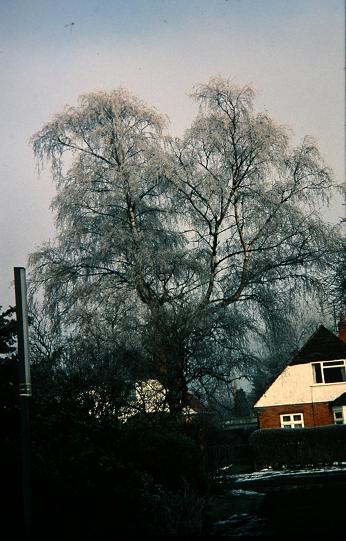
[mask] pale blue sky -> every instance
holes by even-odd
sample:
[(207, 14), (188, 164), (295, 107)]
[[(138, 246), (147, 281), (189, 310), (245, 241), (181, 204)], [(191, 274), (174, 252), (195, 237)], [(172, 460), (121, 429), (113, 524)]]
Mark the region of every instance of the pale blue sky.
[[(54, 235), (52, 216), (49, 210), (49, 203), (54, 192), (47, 169), (38, 177), (28, 140), (51, 116), (62, 110), (65, 104), (74, 104), (81, 93), (124, 86), (170, 117), (172, 133), (178, 135), (189, 125), (195, 110), (187, 95), (193, 84), (203, 81), (216, 74), (227, 76), (242, 84), (252, 83), (257, 92), (257, 109), (266, 108), (278, 122), (290, 127), (297, 142), (307, 133), (315, 137), (328, 164), (334, 169), (337, 181), (344, 182), (344, 0), (21, 0), (0, 0), (0, 68), (1, 72), (0, 175), (1, 190), (0, 194), (0, 304), (5, 306), (14, 302), (10, 285), (14, 266), (26, 266), (27, 254)], [(333, 210), (336, 217), (344, 212), (339, 203)]]

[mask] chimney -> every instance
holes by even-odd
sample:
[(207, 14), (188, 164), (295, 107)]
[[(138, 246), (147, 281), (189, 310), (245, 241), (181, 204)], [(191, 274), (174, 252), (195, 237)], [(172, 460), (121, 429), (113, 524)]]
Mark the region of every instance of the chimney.
[(341, 313), (340, 311), (340, 318), (338, 326), (339, 330), (339, 337), (345, 344), (346, 342), (346, 325), (345, 316), (342, 311)]

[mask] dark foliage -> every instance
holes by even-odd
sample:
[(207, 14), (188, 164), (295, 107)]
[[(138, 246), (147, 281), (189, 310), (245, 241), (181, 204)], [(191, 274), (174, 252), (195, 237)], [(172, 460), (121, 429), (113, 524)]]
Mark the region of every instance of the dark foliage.
[[(77, 381), (75, 375), (70, 380), (66, 373), (49, 377), (47, 371), (38, 365), (33, 365), (33, 402), (32, 407), (34, 534), (40, 536), (54, 524), (56, 537), (65, 536), (67, 524), (70, 533), (87, 538), (99, 538), (110, 534), (122, 538), (143, 535), (182, 535), (199, 533), (202, 526), (202, 513), (207, 486), (203, 457), (195, 441), (187, 435), (181, 423), (174, 422), (168, 417), (157, 418), (152, 422), (140, 416), (125, 423), (118, 422), (115, 417), (105, 416), (98, 417), (91, 415), (80, 391), (83, 386), (83, 380)], [(46, 385), (35, 393), (35, 384)]]
[(4, 434), (9, 434), (18, 430), (18, 400), (19, 398), (18, 385), (17, 358), (15, 353), (16, 329), (16, 320), (13, 318), (15, 311), (14, 307), (7, 310), (0, 314), (0, 424)]
[(0, 313), (0, 354), (8, 357), (13, 355), (15, 351), (16, 322), (14, 318), (15, 308), (11, 307), (4, 312)]
[(346, 460), (346, 426), (342, 425), (333, 425), (329, 426), (297, 429), (262, 429), (254, 431), (250, 438), (250, 443), (253, 450), (254, 462), (257, 468), (268, 466), (276, 468), (316, 465), (329, 465), (335, 462), (342, 462)]
[(202, 494), (206, 488), (206, 477), (204, 469), (203, 456), (195, 441), (188, 435), (183, 423), (174, 422), (167, 416), (163, 415), (160, 421), (153, 424), (140, 418), (128, 422), (121, 427), (121, 441), (122, 460), (131, 461), (135, 468), (143, 469), (151, 475), (155, 481), (172, 490), (181, 490), (188, 484), (195, 492)]
[(0, 314), (0, 435), (1, 487), (0, 503), (3, 529), (11, 528), (15, 523), (20, 503), (19, 500), (19, 450), (18, 446), (19, 424), (19, 395), (18, 382), (17, 359), (15, 352), (16, 332), (16, 321), (14, 317), (15, 309), (11, 307)]
[[(92, 355), (93, 363), (85, 362), (87, 352), (66, 364), (67, 352), (59, 349), (44, 358), (32, 356), (31, 370), (33, 394), (31, 406), (32, 458), (32, 532), (34, 538), (64, 538), (68, 529), (70, 535), (87, 539), (109, 536), (124, 538), (145, 535), (195, 536), (201, 534), (204, 522), (204, 509), (209, 487), (202, 442), (207, 424), (206, 419), (188, 423), (175, 419), (170, 415), (138, 416), (125, 423), (118, 422), (116, 413), (126, 394), (123, 383), (125, 379), (111, 358), (108, 364)], [(3, 358), (0, 364), (0, 413), (2, 424), (2, 433), (0, 455), (4, 469), (2, 478), (3, 498), (1, 502), (6, 519), (4, 525), (12, 534), (21, 533), (21, 495), (20, 436), (17, 363), (14, 348), (16, 326), (8, 310), (4, 318)], [(98, 408), (101, 398), (106, 407)]]

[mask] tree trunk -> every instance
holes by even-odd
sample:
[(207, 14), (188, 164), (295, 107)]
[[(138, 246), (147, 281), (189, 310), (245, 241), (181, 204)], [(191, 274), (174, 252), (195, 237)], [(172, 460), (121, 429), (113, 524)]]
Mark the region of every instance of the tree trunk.
[(174, 321), (169, 322), (167, 317), (163, 324), (163, 318), (159, 318), (160, 325), (154, 325), (151, 330), (150, 347), (154, 364), (155, 378), (158, 379), (166, 390), (166, 398), (168, 407), (171, 415), (176, 416), (180, 415), (183, 409), (187, 404), (187, 387), (185, 373), (186, 361), (185, 342), (181, 332), (177, 329)]

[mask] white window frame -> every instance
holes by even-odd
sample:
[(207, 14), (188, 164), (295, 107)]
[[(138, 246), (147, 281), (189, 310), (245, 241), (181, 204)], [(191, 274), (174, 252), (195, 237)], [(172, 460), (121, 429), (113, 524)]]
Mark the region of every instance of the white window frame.
[[(342, 406), (338, 406), (340, 407), (333, 407), (333, 412), (334, 424), (345, 424), (344, 414)], [(337, 414), (340, 414), (341, 412), (341, 417)]]
[[(280, 415), (280, 422), (281, 428), (304, 428), (304, 417), (303, 413), (286, 413)], [(298, 419), (294, 419), (295, 416), (300, 416), (300, 418)], [(289, 417), (289, 420), (284, 418)]]
[[(333, 384), (346, 383), (346, 364), (345, 360), (333, 360), (335, 361), (312, 362), (313, 381), (315, 385), (328, 385)], [(333, 382), (325, 382), (325, 377), (324, 370), (328, 370), (328, 368), (344, 368), (345, 379), (341, 381)], [(317, 382), (316, 379), (315, 365), (319, 365), (321, 373), (322, 378), (322, 382)]]

